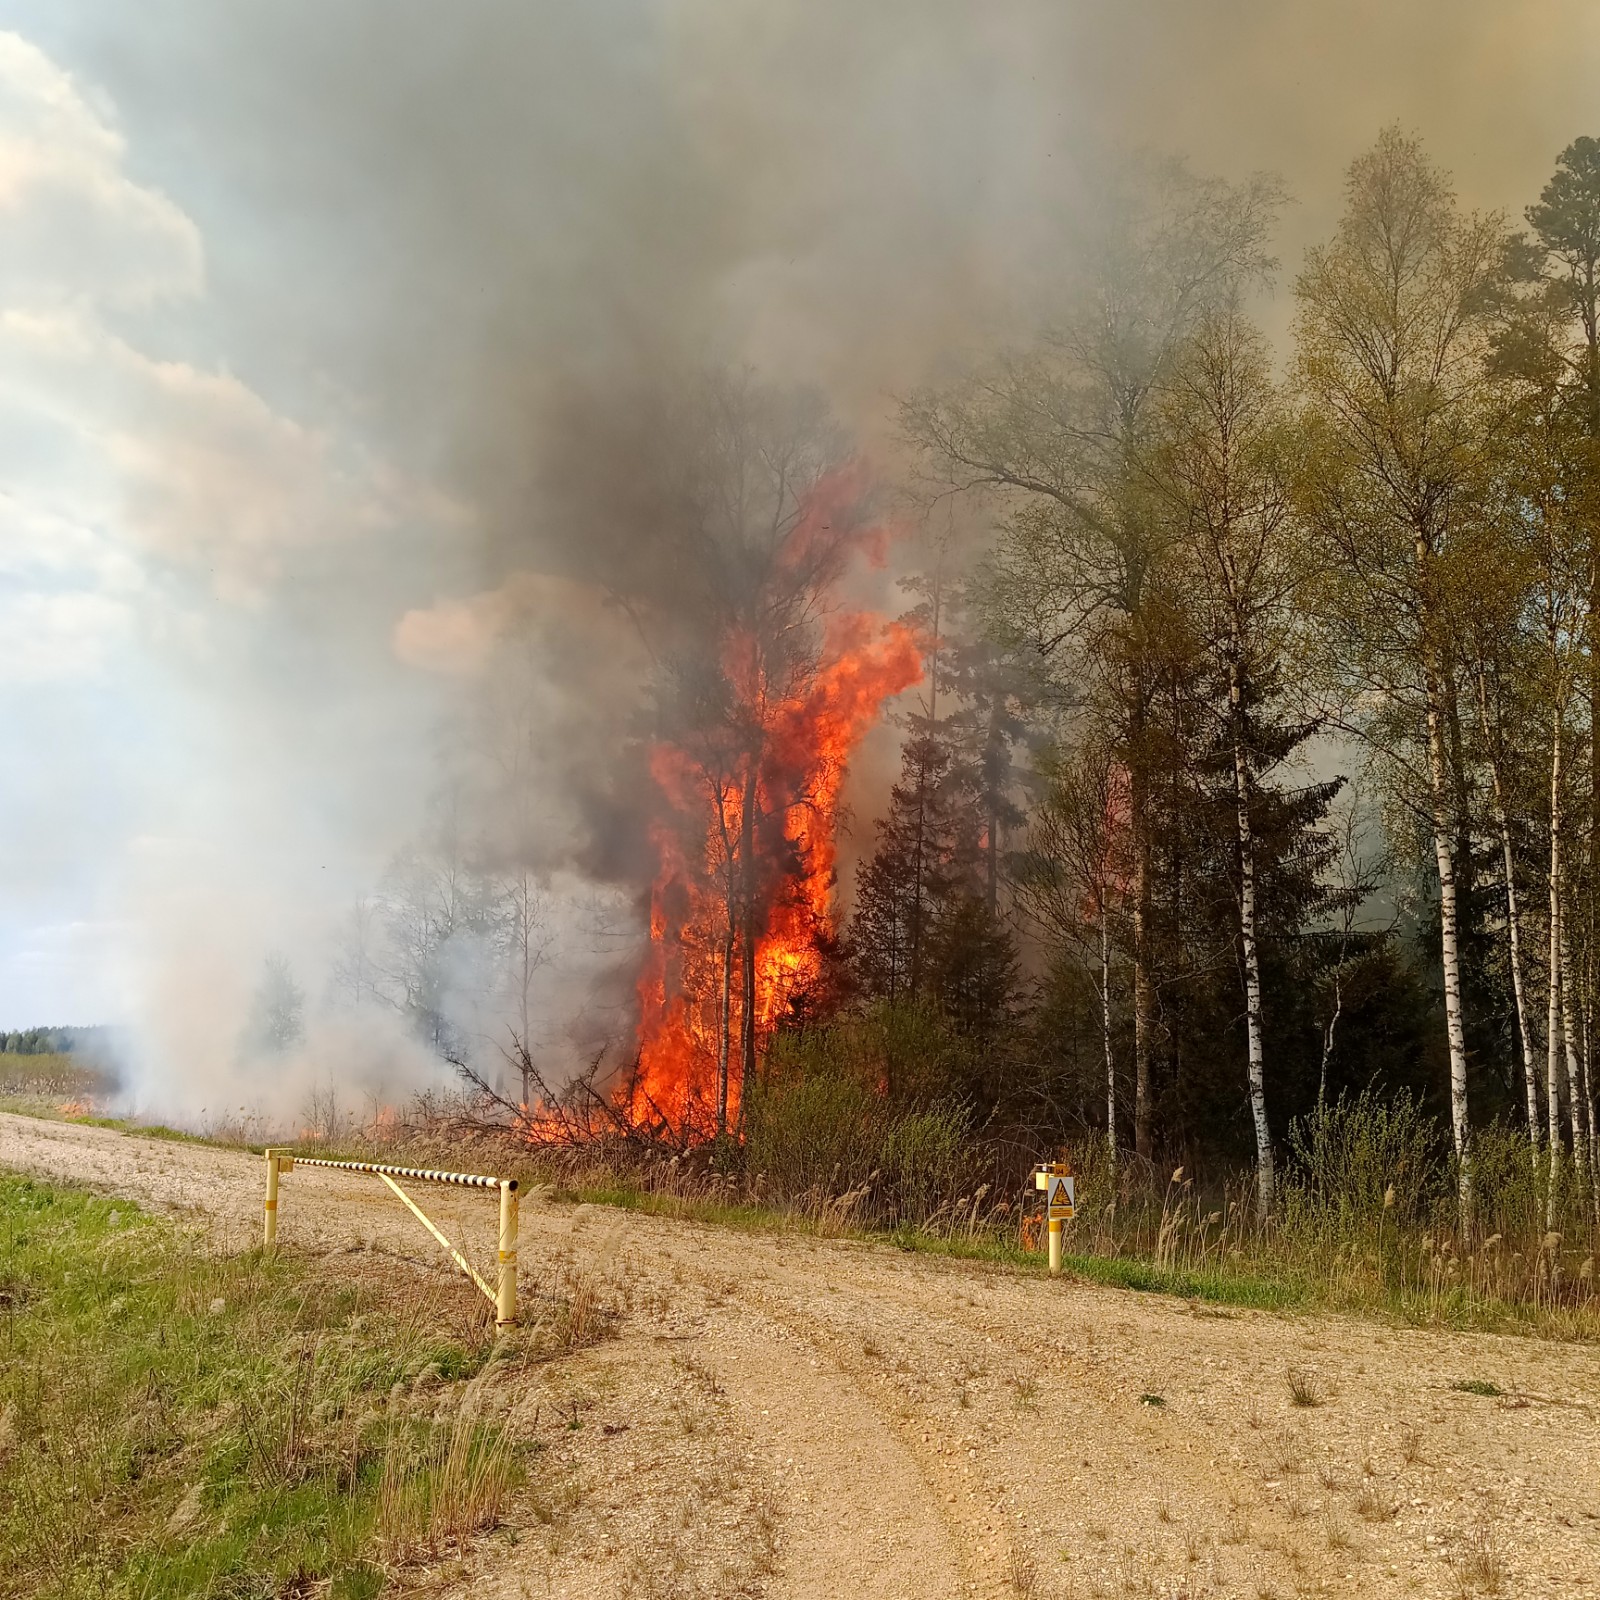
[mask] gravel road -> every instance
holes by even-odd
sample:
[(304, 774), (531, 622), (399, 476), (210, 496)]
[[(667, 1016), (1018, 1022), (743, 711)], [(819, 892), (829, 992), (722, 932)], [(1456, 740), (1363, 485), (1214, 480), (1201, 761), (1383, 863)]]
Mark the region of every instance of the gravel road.
[[(552, 1368), (533, 1388), (494, 1399), (510, 1420), (549, 1439), (539, 1499), (509, 1533), (437, 1587), (488, 1597), (767, 1595), (779, 1600), (924, 1596), (1459, 1596), (1496, 1592), (1519, 1597), (1600, 1593), (1600, 1350), (1528, 1339), (1412, 1330), (1348, 1318), (1235, 1311), (842, 1241), (750, 1234), (533, 1197), (523, 1203), (522, 1290), (596, 1294), (618, 1310), (618, 1336)], [(0, 1115), (0, 1165), (89, 1185), (192, 1220), (227, 1250), (256, 1241), (262, 1162), (245, 1153)], [(438, 1247), (374, 1180), (302, 1168), (284, 1178), (279, 1238), (286, 1249), (399, 1256), (436, 1265)], [(493, 1250), (493, 1203), (479, 1194), (431, 1190), (429, 1212), (486, 1263)], [(1323, 1403), (1295, 1406), (1289, 1371), (1307, 1374)], [(1507, 1392), (1495, 1399), (1451, 1387), (1476, 1378)]]

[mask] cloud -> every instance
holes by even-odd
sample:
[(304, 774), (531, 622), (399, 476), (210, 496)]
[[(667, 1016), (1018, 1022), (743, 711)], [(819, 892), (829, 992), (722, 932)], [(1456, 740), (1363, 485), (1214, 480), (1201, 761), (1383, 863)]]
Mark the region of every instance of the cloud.
[(132, 615), (128, 606), (101, 594), (77, 592), (54, 595), (31, 593), (0, 597), (0, 636), (9, 642), (0, 656), (0, 686), (25, 685), (99, 675), (111, 653), (132, 633)]
[(129, 179), (124, 170), (125, 140), (71, 78), (30, 42), (13, 33), (0, 33), (0, 227), (7, 243), (0, 255), (0, 300), (7, 304), (45, 305), (82, 300), (129, 306), (198, 293), (204, 279), (200, 234), (192, 221), (166, 197)]
[[(231, 1062), (231, 1016), (265, 947), (303, 948), (404, 833), (423, 783), (411, 766), (432, 701), (395, 666), (388, 633), (458, 511), (399, 472), (338, 419), (304, 420), (241, 378), (207, 346), (209, 306), (200, 229), (169, 197), (130, 174), (130, 153), (111, 107), (26, 40), (0, 36), (0, 527), (0, 716), (20, 754), (0, 780), (0, 942), (13, 950), (55, 950), (50, 960), (13, 957), (0, 969), (0, 1007), (11, 1020), (51, 1014), (142, 1020), (146, 1069), (157, 1077), (185, 1059)], [(80, 943), (29, 940), (29, 926), (110, 929), (93, 959)], [(183, 995), (208, 1048), (158, 1014), (162, 996)]]

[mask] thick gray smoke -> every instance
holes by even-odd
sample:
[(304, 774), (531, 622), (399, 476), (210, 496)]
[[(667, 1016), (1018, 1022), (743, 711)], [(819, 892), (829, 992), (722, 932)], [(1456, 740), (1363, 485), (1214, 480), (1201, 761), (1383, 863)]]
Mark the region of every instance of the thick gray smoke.
[[(1578, 0), (1528, 10), (1483, 0), (1346, 5), (796, 0), (461, 0), (143, 0), (0, 0), (0, 511), (8, 643), (0, 676), (10, 756), (0, 788), (2, 1023), (126, 1020), (135, 1028), (134, 1095), (147, 1111), (292, 1114), (328, 1080), (379, 1099), (439, 1081), (436, 1051), (394, 1020), (395, 994), (426, 968), (440, 1028), (486, 1039), (516, 1024), (557, 1067), (624, 1029), (640, 863), (616, 766), (647, 663), (627, 618), (596, 586), (608, 561), (651, 573), (673, 510), (656, 458), (683, 374), (746, 365), (771, 385), (813, 385), (892, 479), (894, 395), (1046, 315), (1096, 170), (1119, 146), (1150, 145), (1229, 178), (1274, 168), (1297, 196), (1278, 245), (1287, 266), (1331, 223), (1343, 164), (1388, 120), (1418, 127), (1473, 203), (1518, 207), (1590, 116), (1600, 17)], [(305, 992), (299, 1043), (266, 1056), (248, 1045), (265, 959), (277, 951)], [(521, 930), (523, 977), (505, 976)]]

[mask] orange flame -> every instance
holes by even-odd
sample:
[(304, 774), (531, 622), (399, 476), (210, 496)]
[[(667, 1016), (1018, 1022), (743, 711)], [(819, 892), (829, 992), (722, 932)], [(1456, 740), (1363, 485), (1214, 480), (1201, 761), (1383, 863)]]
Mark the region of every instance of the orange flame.
[[(890, 698), (921, 679), (920, 644), (910, 627), (858, 612), (831, 616), (814, 669), (785, 697), (764, 681), (756, 641), (744, 636), (725, 640), (723, 666), (744, 726), (757, 734), (719, 763), (675, 745), (660, 743), (651, 752), (650, 771), (667, 808), (651, 832), (659, 866), (651, 894), (649, 947), (639, 981), (638, 1066), (626, 1110), (637, 1125), (665, 1124), (680, 1134), (702, 1137), (716, 1130), (719, 1053), (727, 1050), (729, 1124), (737, 1119), (744, 1042), (740, 977), (750, 930), (754, 929), (754, 1035), (758, 1048), (822, 975), (823, 952), (835, 934), (834, 890), (840, 793), (851, 756)], [(841, 474), (815, 496), (787, 540), (779, 562), (800, 565), (813, 560), (817, 541), (859, 496), (859, 484)], [(880, 562), (884, 533), (877, 527), (852, 536), (853, 548)], [(746, 829), (746, 800), (755, 802)]]

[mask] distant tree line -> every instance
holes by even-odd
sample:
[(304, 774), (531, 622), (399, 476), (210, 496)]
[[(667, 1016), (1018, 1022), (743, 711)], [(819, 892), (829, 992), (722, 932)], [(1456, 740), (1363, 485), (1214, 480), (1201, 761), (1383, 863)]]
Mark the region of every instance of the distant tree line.
[(89, 1053), (108, 1047), (113, 1030), (104, 1024), (79, 1027), (37, 1027), (0, 1033), (0, 1053), (24, 1055)]

